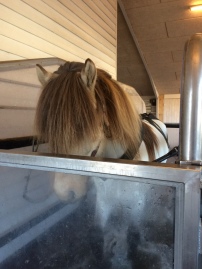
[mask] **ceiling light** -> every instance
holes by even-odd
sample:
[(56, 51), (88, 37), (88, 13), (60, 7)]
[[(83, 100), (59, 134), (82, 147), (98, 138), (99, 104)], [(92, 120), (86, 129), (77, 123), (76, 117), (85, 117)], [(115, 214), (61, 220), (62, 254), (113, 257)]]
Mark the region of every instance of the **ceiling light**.
[(202, 5), (198, 5), (190, 7), (191, 11), (202, 11)]

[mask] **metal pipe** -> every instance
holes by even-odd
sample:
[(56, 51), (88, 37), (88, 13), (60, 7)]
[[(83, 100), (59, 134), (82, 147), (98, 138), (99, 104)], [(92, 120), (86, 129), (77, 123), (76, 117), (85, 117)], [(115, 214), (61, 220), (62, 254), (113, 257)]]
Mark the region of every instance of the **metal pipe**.
[(201, 122), (202, 114), (202, 33), (197, 33), (192, 36), (187, 42), (185, 46), (184, 55), (184, 59), (182, 76), (181, 93), (180, 118), (180, 130), (179, 139), (180, 143), (179, 160), (181, 163), (186, 162), (197, 162), (200, 164), (202, 160), (202, 120)]

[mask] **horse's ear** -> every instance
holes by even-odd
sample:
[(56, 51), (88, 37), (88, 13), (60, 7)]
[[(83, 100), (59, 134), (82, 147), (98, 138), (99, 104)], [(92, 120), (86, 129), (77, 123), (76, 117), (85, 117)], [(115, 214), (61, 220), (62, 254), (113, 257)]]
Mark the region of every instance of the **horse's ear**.
[(96, 82), (97, 76), (97, 70), (95, 66), (95, 65), (91, 59), (87, 59), (85, 62), (85, 66), (82, 70), (81, 73), (81, 77), (84, 83), (88, 88), (93, 89), (94, 89), (94, 88)]
[(52, 73), (45, 70), (41, 65), (37, 64), (36, 66), (36, 70), (37, 74), (39, 80), (43, 87), (44, 86), (45, 86), (52, 76), (53, 75)]

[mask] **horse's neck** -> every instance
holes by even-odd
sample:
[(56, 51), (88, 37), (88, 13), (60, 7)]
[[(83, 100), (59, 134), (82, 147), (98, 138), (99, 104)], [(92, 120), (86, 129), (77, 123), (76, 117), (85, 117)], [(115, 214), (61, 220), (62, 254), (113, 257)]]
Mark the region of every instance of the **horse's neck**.
[[(120, 144), (107, 139), (104, 139), (106, 140), (102, 142), (102, 150), (101, 157), (107, 158), (111, 158), (118, 159), (122, 157), (120, 156), (123, 156), (125, 152), (123, 148), (122, 148)], [(147, 153), (146, 147), (144, 142), (142, 142), (140, 146), (139, 152), (138, 152), (137, 156), (134, 156), (134, 159), (139, 160), (145, 161), (149, 161), (149, 157)]]
[[(119, 159), (125, 152), (121, 145), (117, 142), (109, 140), (110, 139), (104, 139), (101, 143), (100, 157), (109, 158)], [(166, 141), (162, 134), (153, 126), (146, 122), (146, 123), (150, 125), (151, 128), (157, 137), (158, 138), (159, 146), (159, 150), (155, 149), (155, 157), (156, 159), (162, 156), (168, 152), (168, 146)], [(142, 140), (138, 153), (134, 158), (135, 160), (148, 161), (149, 161), (149, 157), (145, 146), (145, 144)], [(166, 127), (162, 122), (158, 120), (154, 120), (159, 126), (165, 134), (167, 137)]]
[[(145, 123), (149, 125), (153, 132), (156, 136), (157, 137), (159, 146), (157, 150), (155, 147), (155, 159), (161, 157), (167, 153), (168, 153), (169, 149), (167, 142), (165, 138), (166, 136), (167, 138), (167, 132), (165, 124), (157, 119), (153, 119), (154, 122), (156, 122), (164, 134), (165, 136), (162, 135), (157, 128), (152, 125), (146, 121), (144, 121)], [(140, 154), (139, 160), (145, 161), (149, 161), (149, 159), (146, 148), (144, 142), (142, 142), (139, 149), (139, 156)]]

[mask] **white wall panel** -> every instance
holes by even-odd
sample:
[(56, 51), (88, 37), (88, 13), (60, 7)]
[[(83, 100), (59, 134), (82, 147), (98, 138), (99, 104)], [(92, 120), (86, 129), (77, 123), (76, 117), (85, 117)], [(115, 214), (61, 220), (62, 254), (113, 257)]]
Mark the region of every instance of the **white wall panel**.
[(179, 123), (180, 117), (180, 94), (171, 94), (167, 95), (164, 95), (164, 112), (163, 121), (166, 123)]
[(98, 67), (102, 68), (111, 73), (111, 75), (116, 79), (116, 67), (117, 27), (117, 0), (99, 0), (94, 1), (88, 0), (17, 0), (0, 0), (0, 61), (54, 57), (60, 58), (69, 61), (83, 61), (87, 58), (91, 58)]
[(34, 121), (35, 109), (41, 89), (41, 86), (37, 78), (36, 69), (36, 63), (39, 63), (45, 67), (48, 71), (52, 72), (58, 69), (59, 65), (63, 64), (65, 62), (54, 58), (47, 59), (41, 59), (27, 60), (4, 62), (0, 62), (0, 139), (10, 138), (24, 136), (30, 136), (34, 134)]

